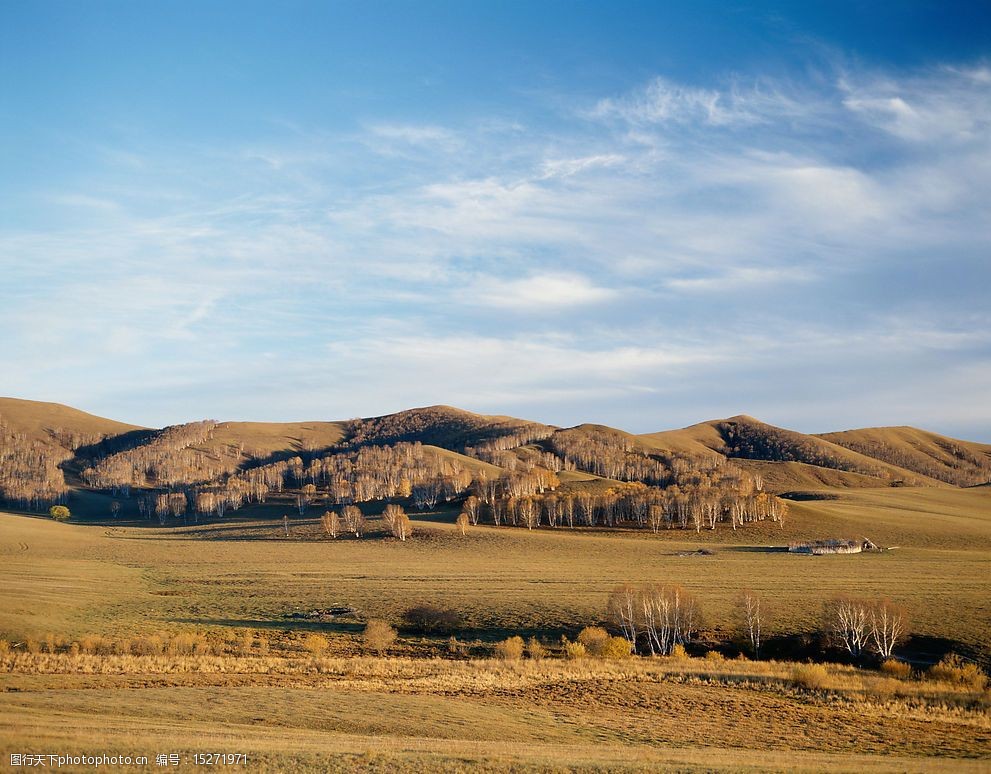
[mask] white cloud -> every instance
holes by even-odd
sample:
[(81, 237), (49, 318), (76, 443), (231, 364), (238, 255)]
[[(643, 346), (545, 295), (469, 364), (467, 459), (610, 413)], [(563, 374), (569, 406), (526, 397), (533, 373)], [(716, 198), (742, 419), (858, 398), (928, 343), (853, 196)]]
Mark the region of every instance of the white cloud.
[(844, 93), (843, 105), (865, 122), (906, 141), (917, 143), (944, 142), (978, 142), (987, 147), (991, 144), (991, 73), (986, 66), (972, 69), (944, 68), (901, 79), (880, 76), (859, 78), (847, 75), (839, 84)]
[(592, 169), (613, 167), (623, 164), (626, 159), (622, 154), (609, 153), (582, 157), (581, 158), (549, 159), (542, 163), (542, 170), (541, 179), (562, 178), (569, 177)]
[(467, 303), (538, 313), (555, 311), (562, 308), (583, 306), (611, 301), (619, 297), (619, 292), (610, 288), (596, 286), (586, 277), (578, 274), (563, 272), (534, 274), (523, 278), (506, 279), (492, 276), (480, 277), (468, 286)]
[[(0, 333), (9, 367), (0, 377), (0, 391), (32, 396), (98, 366), (104, 385), (88, 387), (92, 394), (147, 393), (155, 383), (183, 395), (214, 394), (219, 416), (233, 399), (244, 417), (270, 411), (272, 384), (279, 384), (281, 418), (371, 413), (442, 401), (490, 410), (578, 410), (599, 399), (617, 404), (599, 418), (646, 430), (641, 417), (654, 410), (657, 428), (677, 423), (661, 414), (676, 399), (697, 408), (701, 399), (758, 414), (768, 371), (778, 367), (781, 390), (820, 398), (835, 374), (847, 374), (846, 400), (858, 401), (858, 382), (912, 382), (920, 369), (944, 368), (968, 375), (961, 362), (987, 362), (988, 339), (962, 334), (934, 311), (967, 315), (986, 303), (991, 161), (986, 137), (988, 70), (944, 68), (913, 76), (847, 73), (843, 85), (801, 92), (771, 83), (711, 89), (661, 79), (601, 100), (592, 115), (560, 114), (542, 125), (538, 115), (450, 128), (418, 123), (371, 123), (360, 136), (294, 129), (286, 139), (178, 154), (143, 152), (127, 178), (85, 180), (57, 200), (86, 216), (0, 232)], [(905, 387), (905, 405), (931, 400), (925, 389)], [(804, 319), (830, 320), (817, 330), (801, 325)], [(955, 394), (966, 404), (974, 395), (962, 384)]]
[(673, 290), (690, 293), (722, 293), (736, 291), (749, 291), (756, 287), (770, 287), (785, 284), (806, 283), (814, 280), (817, 276), (814, 271), (806, 267), (783, 266), (771, 268), (751, 267), (735, 267), (722, 274), (706, 276), (672, 278), (666, 281), (665, 285)]
[(663, 77), (655, 77), (643, 88), (625, 96), (606, 98), (599, 101), (591, 112), (591, 117), (608, 119), (617, 118), (635, 125), (666, 124), (700, 124), (716, 127), (747, 126), (804, 114), (808, 107), (767, 82), (758, 82), (750, 86), (734, 84), (728, 89), (701, 88), (677, 83)]

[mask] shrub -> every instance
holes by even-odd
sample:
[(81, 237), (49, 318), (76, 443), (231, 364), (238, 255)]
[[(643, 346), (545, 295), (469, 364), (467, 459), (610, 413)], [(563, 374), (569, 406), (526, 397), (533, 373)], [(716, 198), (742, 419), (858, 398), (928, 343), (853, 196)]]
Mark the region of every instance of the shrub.
[(255, 639), (254, 633), (250, 630), (244, 630), (241, 634), (238, 646), (238, 651), (241, 656), (251, 656)]
[(585, 657), (587, 653), (586, 646), (580, 642), (571, 642), (566, 638), (562, 638), (562, 644), (565, 656), (569, 659), (579, 659)]
[(495, 656), (507, 661), (514, 661), (518, 660), (522, 657), (524, 650), (524, 642), (521, 636), (513, 636), (502, 641), (496, 644), (495, 649)]
[(209, 643), (204, 634), (194, 633), (182, 632), (173, 636), (169, 641), (167, 647), (167, 653), (170, 655), (208, 655), (211, 651)]
[(136, 638), (130, 642), (130, 650), (133, 655), (160, 655), (163, 650), (163, 643), (160, 637), (154, 635)]
[(451, 634), (461, 627), (462, 623), (461, 616), (457, 611), (430, 604), (420, 604), (406, 610), (403, 615), (404, 628), (423, 634)]
[(5, 655), (10, 652), (10, 643), (5, 639), (0, 639), (0, 656)]
[(958, 655), (951, 653), (929, 669), (927, 675), (930, 679), (954, 684), (969, 688), (974, 691), (982, 691), (988, 683), (988, 677), (976, 664), (966, 661)]
[(527, 644), (527, 653), (531, 659), (538, 660), (544, 658), (547, 654), (547, 648), (535, 637), (531, 637)]
[(710, 662), (717, 663), (726, 661), (725, 656), (721, 653), (717, 651), (708, 651), (705, 655), (705, 661)]
[(62, 522), (69, 520), (71, 516), (70, 510), (65, 505), (54, 505), (49, 510), (49, 514), (52, 519)]
[(447, 649), (449, 654), (454, 655), (461, 653), (462, 649), (461, 644), (458, 640), (456, 636), (451, 636), (448, 641)]
[(578, 634), (577, 642), (584, 645), (588, 654), (594, 656), (599, 656), (610, 638), (609, 634), (604, 628), (596, 626), (586, 627)]
[(673, 659), (680, 660), (687, 659), (688, 655), (686, 650), (682, 644), (678, 643), (673, 646), (670, 652), (669, 656)]
[(270, 644), (268, 638), (263, 635), (259, 637), (257, 642), (258, 646), (258, 655), (263, 657), (268, 655), (270, 648)]
[(912, 668), (909, 664), (899, 660), (889, 658), (884, 661), (879, 668), (881, 672), (890, 676), (905, 679), (909, 678), (912, 674)]
[(326, 637), (320, 634), (314, 633), (307, 635), (303, 642), (303, 648), (314, 657), (322, 655), (329, 647), (329, 643)]
[(373, 619), (367, 622), (363, 635), (363, 640), (365, 648), (375, 652), (380, 653), (388, 649), (395, 641), (397, 634), (395, 629), (385, 621), (378, 619)]
[(108, 655), (112, 650), (112, 643), (104, 637), (94, 634), (83, 636), (79, 641), (79, 647), (82, 652), (97, 655)]
[(631, 655), (632, 649), (632, 645), (625, 637), (615, 636), (609, 638), (601, 647), (599, 653), (600, 657), (607, 659), (620, 659), (627, 658)]
[(792, 671), (792, 681), (798, 686), (810, 690), (819, 690), (826, 687), (828, 680), (828, 673), (825, 667), (820, 664), (802, 664), (794, 667)]

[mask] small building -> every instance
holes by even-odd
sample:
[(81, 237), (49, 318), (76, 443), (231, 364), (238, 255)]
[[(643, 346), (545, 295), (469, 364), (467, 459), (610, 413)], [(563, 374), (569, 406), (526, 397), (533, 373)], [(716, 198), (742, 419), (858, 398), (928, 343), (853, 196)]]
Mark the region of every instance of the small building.
[(822, 539), (823, 540), (795, 541), (789, 544), (788, 551), (792, 553), (818, 555), (859, 553), (865, 551), (880, 550), (870, 540)]

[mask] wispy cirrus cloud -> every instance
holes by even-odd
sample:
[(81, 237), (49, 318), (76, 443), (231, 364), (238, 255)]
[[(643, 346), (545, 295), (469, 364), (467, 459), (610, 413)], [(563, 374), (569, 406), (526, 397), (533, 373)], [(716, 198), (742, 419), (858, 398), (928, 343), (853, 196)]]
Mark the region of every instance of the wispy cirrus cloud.
[(677, 83), (658, 75), (641, 88), (620, 97), (607, 97), (599, 100), (589, 114), (597, 119), (617, 119), (636, 125), (702, 125), (714, 127), (741, 127), (806, 116), (816, 106), (811, 102), (785, 93), (781, 85), (767, 79), (758, 79), (748, 84), (737, 81), (722, 89), (701, 87)]

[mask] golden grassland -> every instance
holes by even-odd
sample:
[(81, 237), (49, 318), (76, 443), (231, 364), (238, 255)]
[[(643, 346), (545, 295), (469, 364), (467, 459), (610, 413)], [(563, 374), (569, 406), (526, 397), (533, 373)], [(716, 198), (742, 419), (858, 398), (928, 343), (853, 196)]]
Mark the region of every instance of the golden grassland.
[(796, 684), (794, 664), (705, 659), (544, 660), (515, 662), (355, 657), (345, 659), (206, 656), (107, 656), (15, 653), (0, 658), (0, 752), (43, 749), (77, 753), (113, 750), (133, 754), (214, 750), (248, 752), (255, 770), (345, 770), (352, 766), (374, 770), (640, 770), (672, 767), (682, 770), (766, 771), (779, 769), (819, 771), (985, 770), (991, 747), (988, 695), (941, 683), (897, 679), (851, 667), (828, 665), (822, 686), (811, 691)]
[[(294, 518), (289, 539), (284, 536), (281, 519), (228, 517), (223, 523), (171, 529), (60, 524), (41, 518), (0, 514), (0, 577), (7, 596), (0, 613), (0, 638), (40, 637), (48, 631), (75, 638), (90, 632), (124, 636), (179, 625), (198, 627), (285, 627), (287, 613), (339, 604), (356, 607), (360, 618), (396, 618), (411, 602), (430, 601), (461, 611), (467, 629), (494, 637), (517, 632), (560, 636), (602, 619), (609, 590), (622, 581), (680, 582), (700, 596), (707, 628), (724, 633), (732, 624), (734, 601), (739, 589), (750, 588), (766, 597), (771, 631), (792, 632), (815, 629), (823, 600), (837, 593), (890, 597), (908, 607), (915, 633), (959, 641), (987, 658), (991, 627), (991, 489), (896, 489), (843, 491), (836, 500), (795, 503), (787, 526), (693, 532), (570, 533), (564, 530), (477, 527), (464, 538), (452, 527), (453, 513), (414, 517), (415, 535), (407, 544), (379, 537), (326, 539), (321, 533), (315, 511), (305, 519)], [(896, 549), (876, 555), (804, 557), (767, 550), (793, 539), (863, 536)], [(682, 555), (702, 546), (712, 550), (712, 556)]]
[[(684, 770), (987, 771), (991, 757), (988, 694), (968, 688), (833, 665), (805, 675), (796, 664), (710, 659), (549, 660), (503, 663), (482, 658), (493, 640), (516, 633), (539, 635), (549, 642), (603, 619), (608, 591), (622, 581), (679, 582), (697, 593), (713, 638), (729, 637), (737, 591), (750, 587), (768, 600), (771, 630), (792, 632), (815, 629), (823, 601), (838, 592), (890, 597), (908, 607), (915, 633), (952, 640), (987, 661), (991, 636), (991, 489), (870, 489), (834, 491), (838, 499), (795, 502), (787, 525), (696, 533), (594, 532), (478, 527), (462, 538), (453, 527), (453, 511), (414, 516), (415, 536), (405, 544), (373, 533), (361, 540), (324, 537), (315, 510), (283, 533), (281, 503), (228, 516), (223, 522), (172, 528), (127, 525), (59, 523), (40, 517), (0, 513), (0, 638), (46, 650), (45, 639), (87, 642), (106, 653), (26, 652), (23, 645), (0, 656), (0, 752), (100, 753), (112, 748), (137, 754), (218, 750), (249, 752), (253, 770), (341, 771)], [(379, 616), (396, 622), (402, 609), (424, 600), (460, 610), (466, 626), (455, 658), (405, 658), (443, 650), (444, 642), (402, 638), (387, 658), (358, 657), (361, 621)], [(823, 557), (796, 556), (768, 549), (797, 538), (864, 536), (897, 549), (878, 554)], [(209, 655), (131, 655), (120, 643), (163, 631), (209, 642)], [(287, 613), (350, 605), (358, 615), (333, 622), (288, 619)], [(329, 648), (319, 658), (305, 653), (305, 636), (315, 631), (328, 636)], [(229, 655), (247, 631), (253, 656)], [(262, 639), (273, 644), (270, 656), (256, 647)], [(712, 555), (692, 554), (703, 545)]]

